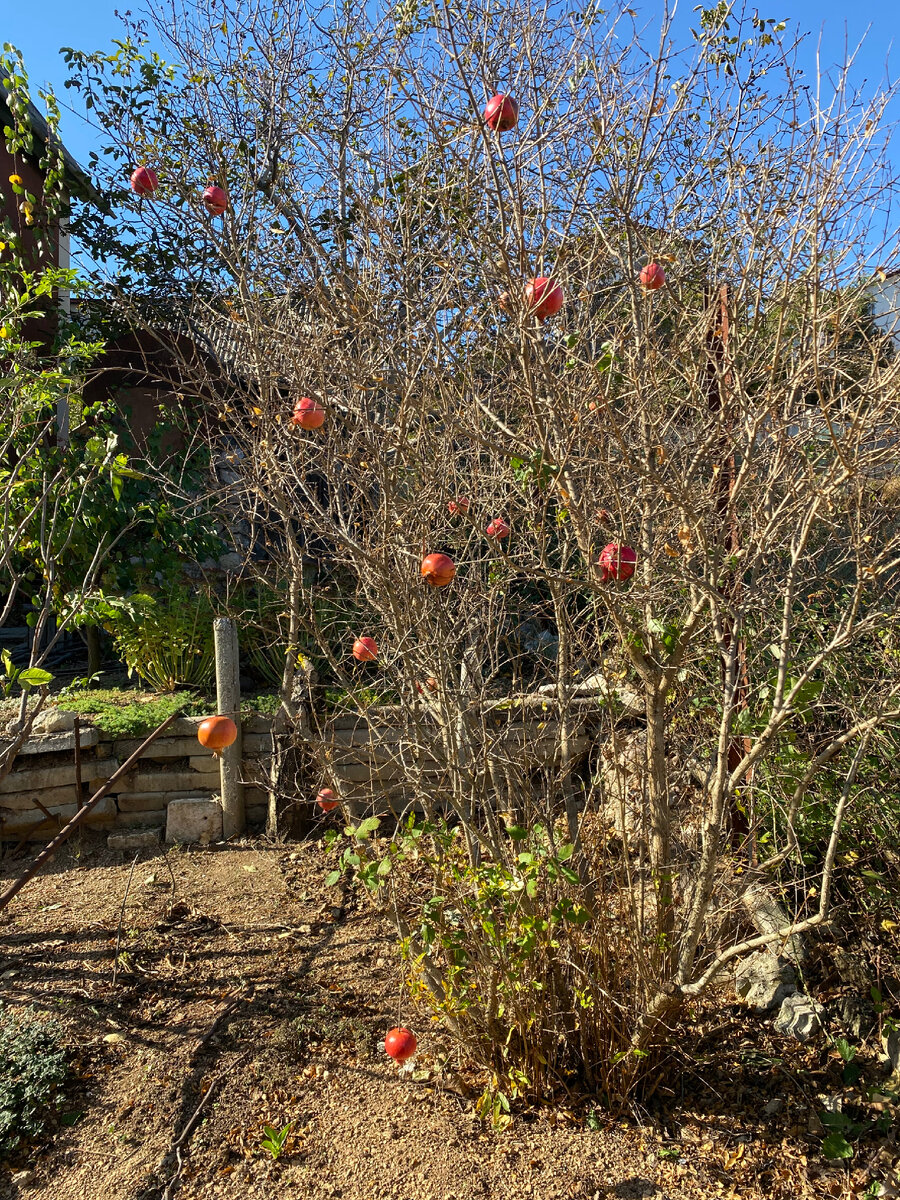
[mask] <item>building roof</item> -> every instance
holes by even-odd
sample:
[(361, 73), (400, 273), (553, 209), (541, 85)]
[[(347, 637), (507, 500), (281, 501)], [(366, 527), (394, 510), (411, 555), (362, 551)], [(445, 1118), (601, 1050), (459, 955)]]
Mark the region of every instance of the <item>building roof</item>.
[[(65, 166), (66, 179), (71, 191), (83, 199), (98, 202), (102, 198), (85, 171), (64, 146), (60, 143)], [(34, 104), (29, 101), (28, 110), (29, 121), (35, 138), (45, 146), (51, 136), (46, 120)], [(12, 116), (7, 103), (9, 91), (0, 80), (0, 123), (11, 124)], [(40, 154), (34, 153), (30, 156), (37, 159)]]

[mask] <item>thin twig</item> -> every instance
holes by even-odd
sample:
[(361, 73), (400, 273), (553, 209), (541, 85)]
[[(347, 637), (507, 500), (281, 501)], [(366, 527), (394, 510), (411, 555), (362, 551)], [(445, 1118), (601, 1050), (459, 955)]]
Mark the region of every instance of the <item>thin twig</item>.
[(128, 878), (121, 908), (117, 932), (112, 983), (115, 986), (117, 978), (121, 940), (125, 911), (135, 868), (141, 851), (137, 851), (131, 865), (131, 869)]

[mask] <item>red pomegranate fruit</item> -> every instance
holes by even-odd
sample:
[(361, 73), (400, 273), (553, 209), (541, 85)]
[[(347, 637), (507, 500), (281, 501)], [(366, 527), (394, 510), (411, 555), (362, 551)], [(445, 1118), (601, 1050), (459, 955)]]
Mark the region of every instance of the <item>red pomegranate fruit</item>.
[(507, 537), (510, 532), (510, 526), (506, 521), (499, 517), (491, 520), (485, 531), (488, 538), (499, 540)]
[(315, 399), (308, 397), (303, 397), (296, 402), (291, 420), (292, 424), (306, 430), (314, 430), (320, 428), (325, 420), (325, 412)]
[(455, 516), (469, 511), (470, 502), (468, 497), (461, 496), (449, 501), (447, 507), (450, 515)]
[(484, 110), (484, 120), (488, 127), (497, 132), (505, 132), (511, 130), (517, 124), (519, 105), (515, 99), (502, 93), (497, 93), (489, 100)]
[(426, 582), (435, 587), (443, 587), (449, 584), (454, 578), (456, 571), (454, 562), (448, 555), (441, 553), (431, 553), (424, 558), (421, 565), (421, 573)]
[(598, 563), (601, 569), (601, 575), (604, 582), (609, 580), (626, 581), (634, 574), (637, 556), (635, 550), (629, 546), (613, 542), (605, 546), (600, 555)]
[(339, 807), (339, 801), (331, 788), (321, 788), (317, 795), (316, 801), (325, 813), (330, 812)]
[(210, 185), (204, 191), (202, 197), (202, 202), (210, 214), (215, 217), (222, 215), (228, 207), (228, 196), (224, 189), (216, 185)]
[(538, 277), (531, 280), (525, 288), (525, 301), (528, 312), (542, 322), (546, 319), (559, 313), (564, 304), (564, 297), (562, 289), (551, 277)]
[(145, 166), (135, 168), (130, 177), (130, 187), (140, 197), (153, 194), (159, 186), (158, 176), (153, 170)]
[(652, 262), (643, 267), (640, 273), (640, 283), (643, 288), (648, 291), (654, 291), (661, 288), (665, 285), (666, 279), (664, 268), (659, 264)]
[(394, 1027), (386, 1035), (384, 1044), (386, 1053), (400, 1066), (415, 1054), (417, 1047), (417, 1039), (411, 1031), (403, 1027)]
[(219, 715), (204, 719), (199, 725), (197, 734), (198, 740), (203, 746), (217, 753), (233, 744), (237, 737), (237, 726), (229, 717)]
[(369, 636), (357, 637), (353, 645), (352, 653), (354, 658), (361, 662), (365, 662), (376, 661), (378, 654), (378, 648), (375, 639)]

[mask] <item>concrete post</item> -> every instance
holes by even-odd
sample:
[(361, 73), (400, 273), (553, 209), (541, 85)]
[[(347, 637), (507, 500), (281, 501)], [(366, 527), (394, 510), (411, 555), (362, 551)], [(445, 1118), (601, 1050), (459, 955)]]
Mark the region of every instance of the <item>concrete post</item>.
[(221, 793), (223, 816), (223, 836), (226, 840), (245, 831), (245, 809), (244, 790), (241, 782), (242, 768), (242, 740), (241, 725), (238, 640), (236, 625), (230, 618), (217, 618), (214, 622), (214, 635), (218, 714), (230, 717), (237, 726), (238, 734), (235, 742), (221, 752), (220, 763)]

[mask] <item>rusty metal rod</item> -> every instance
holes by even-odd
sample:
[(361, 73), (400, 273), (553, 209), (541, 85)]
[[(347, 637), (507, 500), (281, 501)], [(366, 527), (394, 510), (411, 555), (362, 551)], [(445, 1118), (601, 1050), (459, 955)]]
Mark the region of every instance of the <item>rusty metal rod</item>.
[(126, 761), (76, 813), (69, 822), (32, 862), (29, 866), (0, 896), (0, 912), (4, 909), (15, 896), (34, 876), (58, 848), (83, 821), (92, 809), (111, 789), (116, 782), (140, 759), (147, 749), (181, 713), (179, 711), (172, 714), (148, 736), (145, 740)]

